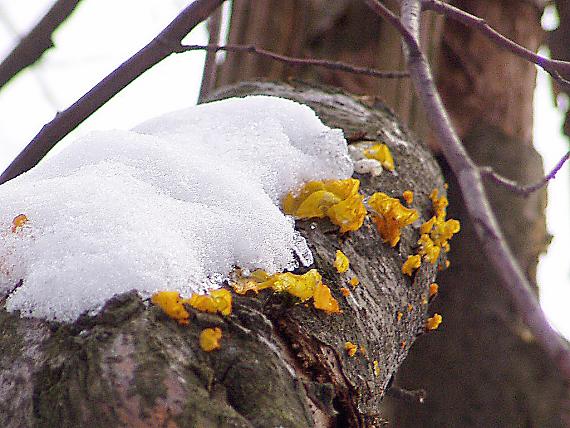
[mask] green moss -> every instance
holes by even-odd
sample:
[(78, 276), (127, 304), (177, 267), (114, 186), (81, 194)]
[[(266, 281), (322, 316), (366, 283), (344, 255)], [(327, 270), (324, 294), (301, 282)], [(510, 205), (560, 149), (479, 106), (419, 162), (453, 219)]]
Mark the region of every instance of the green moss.
[(137, 359), (135, 371), (135, 381), (131, 393), (138, 395), (141, 399), (144, 413), (144, 407), (152, 408), (159, 397), (166, 398), (167, 394), (166, 388), (164, 384), (165, 376), (165, 370), (168, 364), (159, 344), (151, 337), (145, 336), (146, 337), (138, 336), (135, 344), (136, 350), (135, 355)]
[(24, 345), (21, 336), (18, 332), (19, 318), (17, 315), (10, 314), (4, 309), (0, 309), (0, 336), (2, 340), (0, 340), (0, 355), (8, 361), (14, 361), (21, 355)]

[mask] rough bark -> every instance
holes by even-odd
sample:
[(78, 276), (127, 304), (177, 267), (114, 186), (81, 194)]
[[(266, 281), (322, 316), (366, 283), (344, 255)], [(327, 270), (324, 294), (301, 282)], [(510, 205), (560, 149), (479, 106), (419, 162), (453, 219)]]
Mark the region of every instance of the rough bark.
[[(554, 0), (559, 17), (559, 26), (555, 30), (548, 34), (547, 44), (551, 52), (551, 57), (554, 58), (566, 61), (570, 61), (570, 45), (568, 42), (570, 39), (570, 2), (567, 0)], [(563, 127), (563, 131), (566, 135), (570, 135), (570, 111), (566, 105), (566, 115)], [(566, 95), (570, 96), (567, 92), (562, 90), (554, 81), (553, 85), (555, 93), (566, 92)], [(566, 80), (570, 79), (570, 75), (563, 75)]]
[[(333, 2), (320, 0), (234, 0), (232, 8), (232, 17), (228, 43), (237, 44), (251, 44), (290, 56), (324, 58), (390, 71), (405, 69), (405, 59), (401, 50), (401, 43), (398, 33), (370, 11), (362, 1), (352, 0), (338, 0)], [(351, 93), (378, 97), (391, 108), (404, 123), (421, 137), (427, 136), (428, 128), (424, 114), (416, 100), (411, 83), (408, 79), (378, 79), (314, 68), (294, 68), (252, 55), (228, 53), (225, 62), (219, 67), (218, 86), (260, 78), (285, 81), (290, 77), (316, 81), (343, 88)], [(430, 58), (437, 58), (442, 22), (441, 17), (427, 13), (423, 19), (422, 40)], [(386, 2), (397, 10), (399, 4), (394, 0)], [(378, 52), (390, 52), (385, 55)]]
[[(392, 420), (400, 427), (430, 426), (505, 426), (560, 427), (570, 424), (568, 409), (569, 390), (521, 322), (509, 299), (497, 284), (501, 280), (480, 251), (472, 224), (464, 220), (461, 234), (452, 245), (451, 268), (440, 277), (441, 295), (434, 307), (443, 314), (446, 324), (434, 340), (418, 342), (398, 374), (396, 383), (410, 387), (424, 387), (427, 391), (426, 405), (418, 409), (393, 403)], [(446, 22), (439, 71), (439, 88), (449, 113), (468, 151), (477, 164), (491, 166), (498, 172), (523, 184), (538, 181), (543, 175), (541, 159), (532, 146), (532, 104), (535, 75), (535, 67), (501, 50), (488, 42), (483, 36), (454, 22)], [(546, 200), (544, 190), (525, 199), (489, 183), (486, 188), (496, 214), (510, 246), (531, 282), (535, 284), (537, 258), (547, 245), (544, 211)], [(530, 2), (463, 0), (455, 2), (457, 6), (485, 19), (496, 29), (528, 48), (536, 50), (541, 42), (540, 10)], [(462, 219), (468, 217), (452, 173), (445, 171), (450, 184), (450, 214)], [(438, 358), (425, 358), (436, 354)]]
[[(335, 227), (326, 221), (297, 221), (297, 227), (309, 243), (315, 257), (315, 265), (341, 304), (342, 315), (328, 315), (279, 295), (234, 296), (234, 311), (228, 318), (193, 311), (189, 326), (182, 326), (163, 315), (159, 309), (145, 302), (134, 292), (115, 297), (96, 316), (85, 315), (71, 325), (24, 318), (0, 308), (0, 425), (4, 427), (148, 426), (181, 427), (238, 427), (375, 426), (380, 424), (380, 402), (392, 378), (418, 334), (422, 334), (428, 307), (424, 302), (436, 268), (425, 263), (412, 279), (401, 272), (402, 263), (415, 247), (419, 234), (415, 228), (406, 228), (400, 244), (394, 249), (384, 244), (368, 219), (360, 230), (340, 238)], [(444, 192), (440, 170), (428, 150), (403, 129), (391, 112), (381, 104), (371, 106), (343, 94), (300, 85), (295, 88), (282, 84), (250, 84), (219, 91), (215, 97), (251, 94), (277, 95), (301, 101), (313, 107), (326, 124), (342, 128), (351, 139), (382, 139), (394, 153), (397, 174), (385, 173), (378, 177), (359, 176), (364, 194), (383, 191), (397, 198), (407, 189), (415, 190), (415, 206), (425, 221), (432, 215), (428, 194), (435, 187)], [(351, 259), (351, 271), (362, 281), (346, 299), (338, 289), (347, 282), (331, 265), (338, 248)], [(198, 335), (203, 328), (217, 326), (223, 330), (222, 349), (209, 353), (199, 350)], [(344, 349), (346, 340), (363, 346), (367, 353), (349, 357)], [(374, 375), (373, 360), (379, 361), (380, 373)], [(398, 310), (405, 315), (398, 321)]]
[[(387, 418), (397, 426), (557, 426), (570, 423), (563, 414), (567, 411), (568, 387), (558, 379), (555, 369), (543, 356), (498, 285), (499, 278), (486, 261), (470, 223), (453, 177), (442, 162), (450, 183), (451, 213), (462, 220), (463, 229), (453, 247), (451, 270), (441, 278), (442, 292), (435, 309), (444, 315), (443, 333), (418, 341), (397, 379), (401, 387), (428, 389), (428, 404), (422, 407), (388, 400), (393, 410)], [(534, 67), (496, 47), (481, 35), (449, 20), (442, 31), (437, 20), (428, 16), (423, 22), (424, 48), (428, 50), (445, 104), (463, 141), (474, 160), (522, 183), (535, 182), (543, 175), (541, 161), (532, 146), (532, 102), (535, 74)], [(252, 43), (290, 55), (327, 57), (385, 69), (399, 68), (403, 63), (400, 40), (395, 32), (378, 20), (357, 1), (249, 2), (235, 0), (230, 35), (230, 43)], [(282, 79), (301, 76), (347, 88), (357, 93), (381, 98), (437, 151), (437, 143), (425, 130), (425, 123), (413, 119), (418, 108), (407, 83), (375, 80), (328, 71), (291, 69), (251, 57), (229, 55), (220, 68), (220, 81), (225, 82), (260, 76)], [(539, 192), (524, 200), (504, 190), (487, 186), (487, 192), (513, 251), (533, 284), (538, 255), (543, 251), (548, 240), (544, 218), (545, 192)], [(539, 21), (544, 1), (461, 0), (453, 3), (483, 18), (508, 37), (531, 49), (537, 49), (542, 37)], [(267, 15), (272, 25), (252, 26), (247, 22)], [(558, 34), (562, 41), (566, 30), (562, 27)], [(556, 3), (567, 10), (566, 0)], [(567, 49), (567, 43), (558, 44), (561, 49)], [(561, 10), (563, 26), (567, 20)]]

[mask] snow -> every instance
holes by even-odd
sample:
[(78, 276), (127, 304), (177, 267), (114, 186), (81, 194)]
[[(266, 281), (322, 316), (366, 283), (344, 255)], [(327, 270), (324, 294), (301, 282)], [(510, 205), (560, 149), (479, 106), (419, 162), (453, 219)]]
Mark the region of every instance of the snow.
[(354, 143), (348, 146), (348, 152), (350, 157), (353, 162), (354, 171), (359, 174), (369, 174), (373, 177), (377, 177), (382, 173), (383, 169), (382, 164), (378, 161), (374, 159), (370, 159), (366, 158), (363, 151), (372, 145), (368, 142), (365, 143)]
[[(9, 311), (20, 310), (22, 315), (70, 322), (86, 311), (96, 311), (113, 295), (136, 289), (144, 298), (158, 290), (175, 290), (186, 296), (218, 287), (235, 266), (250, 270), (260, 268), (272, 273), (296, 268), (300, 264), (311, 265), (312, 256), (305, 241), (294, 229), (294, 221), (279, 210), (281, 197), (309, 180), (346, 178), (352, 176), (353, 168), (341, 130), (326, 128), (309, 107), (277, 97), (254, 96), (220, 101), (175, 112), (147, 121), (129, 131), (119, 130), (90, 133), (27, 173), (0, 186), (0, 292), (7, 293), (23, 278), (23, 283), (9, 297), (6, 304)], [(11, 231), (12, 219), (23, 212), (29, 220), (16, 234)]]

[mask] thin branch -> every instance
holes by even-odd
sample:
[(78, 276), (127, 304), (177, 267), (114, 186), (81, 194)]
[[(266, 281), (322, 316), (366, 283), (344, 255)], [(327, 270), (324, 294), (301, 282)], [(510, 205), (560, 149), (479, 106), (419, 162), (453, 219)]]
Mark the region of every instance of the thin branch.
[[(208, 94), (211, 92), (215, 85), (216, 79), (216, 51), (212, 50), (208, 50), (206, 56), (199, 96), (198, 103), (202, 103)], [(208, 45), (217, 45), (220, 41), (220, 36), (222, 16), (222, 8), (218, 8), (210, 17), (208, 21), (208, 28), (209, 36)]]
[(259, 48), (253, 45), (226, 45), (222, 46), (212, 45), (184, 45), (176, 47), (171, 47), (178, 52), (182, 52), (200, 50), (206, 50), (210, 52), (226, 51), (231, 52), (238, 52), (254, 54), (293, 66), (312, 66), (319, 67), (356, 74), (366, 75), (378, 78), (405, 78), (409, 76), (409, 73), (404, 71), (383, 71), (375, 69), (356, 66), (341, 62), (321, 59), (303, 58), (291, 57), (279, 54)]
[(146, 71), (173, 53), (176, 49), (167, 47), (179, 45), (184, 37), (196, 26), (203, 21), (226, 0), (195, 0), (180, 13), (165, 29), (143, 48), (108, 75), (67, 109), (57, 114), (54, 119), (43, 127), (40, 131), (0, 176), (0, 184), (5, 182), (27, 171), (33, 167), (64, 137), (125, 87)]
[(24, 37), (20, 41), (17, 45), (0, 64), (0, 89), (22, 70), (33, 64), (49, 49), (54, 46), (52, 36), (54, 32), (70, 15), (81, 0), (58, 0), (30, 32)]
[(542, 68), (551, 75), (553, 79), (559, 83), (565, 89), (570, 90), (570, 82), (561, 76), (563, 75), (570, 76), (570, 62), (550, 59), (546, 57), (536, 54), (511, 40), (492, 28), (485, 20), (439, 0), (421, 0), (422, 9), (435, 12), (457, 21), (480, 32), (498, 46)]
[(498, 174), (490, 167), (483, 167), (479, 169), (483, 177), (498, 185), (502, 186), (514, 193), (526, 197), (548, 184), (550, 180), (554, 179), (558, 172), (570, 157), (570, 152), (567, 152), (551, 171), (551, 172), (544, 177), (539, 181), (533, 184), (527, 185), (521, 185), (515, 181), (505, 178)]
[(386, 395), (409, 403), (418, 404), (424, 404), (426, 397), (426, 391), (422, 389), (416, 390), (408, 390), (395, 386), (390, 386), (386, 391)]
[(529, 283), (507, 245), (485, 194), (480, 171), (468, 155), (452, 126), (435, 85), (428, 62), (420, 49), (419, 38), (419, 28), (421, 5), (421, 0), (401, 0), (401, 20), (377, 0), (364, 0), (376, 13), (390, 22), (398, 21), (394, 26), (400, 33), (406, 45), (408, 68), (418, 96), (422, 102), (430, 123), (441, 144), (444, 154), (458, 181), (469, 213), (487, 257), (493, 264), (502, 278), (501, 285), (510, 296), (521, 317), (541, 346), (566, 379), (570, 379), (570, 350), (567, 343), (550, 326)]

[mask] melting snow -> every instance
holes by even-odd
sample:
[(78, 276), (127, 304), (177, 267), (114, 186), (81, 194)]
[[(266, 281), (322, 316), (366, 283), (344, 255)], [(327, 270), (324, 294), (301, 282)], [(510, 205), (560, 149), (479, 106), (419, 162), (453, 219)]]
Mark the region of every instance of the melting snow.
[[(136, 288), (144, 298), (157, 290), (178, 290), (185, 296), (219, 286), (234, 266), (250, 269), (260, 268), (272, 273), (312, 263), (312, 256), (304, 240), (294, 229), (294, 221), (279, 210), (279, 203), (285, 193), (310, 180), (348, 178), (354, 171), (341, 130), (326, 128), (309, 107), (282, 98), (254, 96), (226, 100), (190, 108), (150, 120), (129, 131), (118, 130), (92, 133), (78, 140), (67, 149), (23, 175), (0, 186), (0, 292), (6, 293), (22, 278), (24, 283), (7, 299), (7, 310), (20, 310), (23, 315), (71, 322), (84, 311), (97, 309), (113, 295)], [(21, 212), (30, 219), (18, 233), (11, 233), (11, 220)]]

